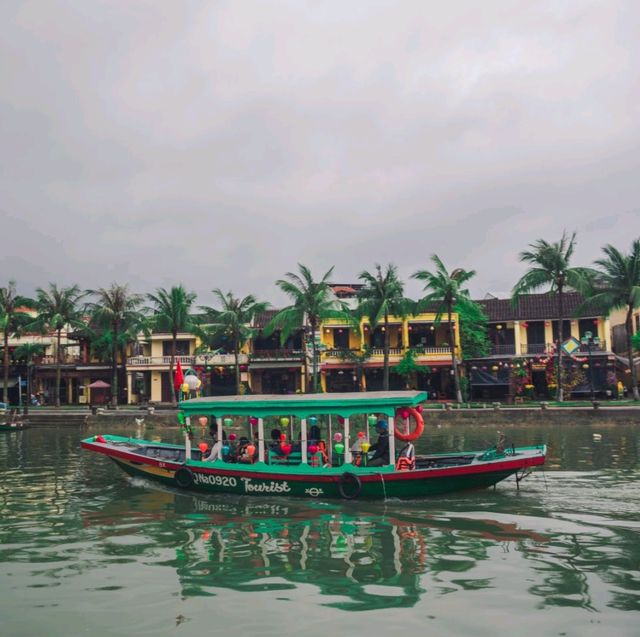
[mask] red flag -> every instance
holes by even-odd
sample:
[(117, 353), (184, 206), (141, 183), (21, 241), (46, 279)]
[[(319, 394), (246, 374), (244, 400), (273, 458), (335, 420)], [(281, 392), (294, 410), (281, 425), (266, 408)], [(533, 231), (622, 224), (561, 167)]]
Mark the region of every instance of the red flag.
[(174, 375), (174, 389), (179, 390), (181, 386), (184, 382), (184, 376), (179, 358), (178, 360), (176, 369)]

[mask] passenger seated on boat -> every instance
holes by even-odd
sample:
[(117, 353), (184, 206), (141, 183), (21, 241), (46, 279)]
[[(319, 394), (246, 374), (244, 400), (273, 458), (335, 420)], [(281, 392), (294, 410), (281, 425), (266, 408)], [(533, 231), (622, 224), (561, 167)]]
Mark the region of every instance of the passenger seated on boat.
[(281, 447), (281, 431), (278, 429), (271, 429), (271, 442), (269, 445), (269, 450), (273, 451), (279, 455), (283, 455)]
[(223, 442), (224, 441), (226, 441), (226, 434), (223, 430), (223, 440), (221, 441), (217, 440), (217, 431), (214, 437), (214, 443), (212, 446), (210, 454), (206, 457), (202, 459), (205, 462), (212, 462), (219, 459), (223, 459)]
[(252, 463), (255, 450), (254, 445), (250, 443), (249, 439), (245, 437), (241, 437), (239, 443), (236, 458), (238, 463)]
[(215, 439), (217, 436), (217, 420), (215, 416), (211, 416), (211, 418), (209, 426), (209, 433), (211, 437)]
[(313, 425), (309, 428), (308, 435), (308, 440), (309, 444), (316, 444), (320, 441), (321, 435), (318, 425)]
[(396, 470), (403, 471), (410, 470), (414, 470), (416, 465), (415, 456), (415, 447), (411, 442), (407, 442), (407, 443), (400, 451), (398, 459), (396, 462)]
[(374, 452), (373, 456), (368, 461), (368, 466), (383, 466), (389, 464), (390, 457), (389, 452), (389, 443), (388, 426), (387, 422), (383, 420), (379, 420), (376, 426), (378, 437), (377, 442), (370, 446), (370, 451)]

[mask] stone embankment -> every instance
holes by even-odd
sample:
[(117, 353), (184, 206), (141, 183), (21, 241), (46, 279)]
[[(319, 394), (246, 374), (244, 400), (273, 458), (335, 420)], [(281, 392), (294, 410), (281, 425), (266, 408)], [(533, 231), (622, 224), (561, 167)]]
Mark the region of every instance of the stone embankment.
[[(503, 425), (543, 424), (574, 425), (640, 424), (640, 407), (609, 407), (603, 406), (596, 409), (590, 406), (580, 407), (546, 408), (509, 408), (488, 406), (487, 408), (461, 409), (426, 409), (424, 413), (426, 426), (486, 425), (490, 426)], [(155, 410), (151, 413), (141, 410), (123, 408), (115, 410), (98, 410), (96, 414), (86, 410), (49, 410), (30, 413), (28, 419), (31, 426), (77, 426), (90, 425), (104, 428), (110, 425), (137, 425), (142, 418), (145, 425), (164, 426), (177, 426), (177, 411), (172, 409)]]
[(640, 408), (626, 407), (602, 407), (595, 409), (591, 406), (571, 408), (497, 408), (475, 409), (425, 410), (423, 414), (426, 426), (459, 425), (524, 425), (528, 424), (537, 425), (543, 424), (560, 425), (591, 425), (640, 424)]

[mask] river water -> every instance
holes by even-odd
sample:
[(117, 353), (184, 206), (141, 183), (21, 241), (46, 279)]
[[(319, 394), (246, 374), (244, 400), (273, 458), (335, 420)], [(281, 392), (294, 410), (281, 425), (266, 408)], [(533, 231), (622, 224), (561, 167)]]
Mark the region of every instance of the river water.
[[(640, 426), (633, 424), (613, 426), (511, 427), (506, 436), (517, 444), (548, 443), (549, 457), (545, 471), (538, 470), (517, 488), (514, 480), (504, 481), (496, 489), (412, 502), (389, 501), (377, 503), (307, 502), (276, 498), (192, 496), (127, 477), (106, 458), (79, 450), (79, 440), (98, 431), (68, 427), (37, 428), (0, 434), (0, 634), (4, 637), (64, 636), (265, 635), (483, 635), (638, 636), (640, 630)], [(487, 448), (496, 439), (494, 428), (460, 426), (429, 430), (421, 444), (435, 451)], [(145, 429), (143, 437), (177, 441), (177, 430)], [(134, 430), (115, 427), (108, 432), (133, 436)]]

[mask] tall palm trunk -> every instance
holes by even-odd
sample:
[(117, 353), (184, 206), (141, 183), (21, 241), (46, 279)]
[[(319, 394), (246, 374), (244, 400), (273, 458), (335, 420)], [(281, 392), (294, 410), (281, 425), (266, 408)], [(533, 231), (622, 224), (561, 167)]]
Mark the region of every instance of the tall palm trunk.
[(316, 321), (311, 319), (310, 324), (311, 329), (312, 349), (312, 393), (317, 393), (317, 345), (315, 336), (316, 330)]
[(56, 385), (55, 406), (59, 408), (61, 404), (60, 397), (61, 371), (61, 329), (57, 329), (57, 338), (56, 361)]
[(235, 366), (236, 388), (236, 395), (240, 395), (240, 376), (239, 353), (239, 349), (240, 345), (239, 340), (239, 336), (236, 332), (234, 335), (234, 354)]
[(563, 381), (562, 348), (562, 344), (564, 341), (564, 328), (563, 305), (563, 284), (560, 282), (558, 286), (558, 309), (559, 319), (558, 340), (556, 344), (557, 364), (557, 400), (563, 403), (564, 395), (562, 381)]
[(31, 358), (27, 362), (27, 393), (24, 405), (23, 412), (25, 416), (29, 414), (29, 407), (31, 400), (31, 393), (32, 395), (31, 386), (31, 369), (32, 367), (31, 362)]
[(632, 333), (633, 304), (629, 304), (625, 322), (626, 332), (626, 341), (629, 364), (633, 396), (633, 400), (636, 401), (640, 400), (640, 394), (638, 389), (636, 369), (633, 358)]
[(8, 398), (8, 388), (9, 366), (9, 360), (8, 337), (8, 329), (5, 329), (3, 335), (4, 344), (3, 347), (3, 369), (4, 375), (3, 398), (3, 402), (7, 404), (9, 403)]
[(451, 302), (447, 302), (448, 326), (451, 356), (454, 379), (454, 384), (456, 400), (460, 405), (463, 401), (462, 400), (457, 362), (455, 354), (455, 342), (452, 324), (452, 306)]
[(390, 344), (389, 325), (388, 315), (389, 314), (385, 313), (384, 322), (384, 331), (385, 333), (383, 341), (383, 391), (389, 391), (389, 342)]
[(112, 351), (112, 394), (111, 403), (113, 407), (116, 407), (118, 403), (118, 327), (115, 323), (114, 328)]
[(131, 399), (130, 398), (128, 388), (128, 376), (126, 343), (125, 343), (120, 353), (122, 365), (122, 371), (121, 378), (125, 384), (127, 388), (127, 392), (126, 397), (125, 404), (129, 404)]
[(174, 373), (176, 350), (177, 332), (172, 332), (172, 343), (170, 363), (170, 384), (172, 395), (172, 402), (174, 407), (178, 406), (177, 405), (177, 393), (174, 381)]

